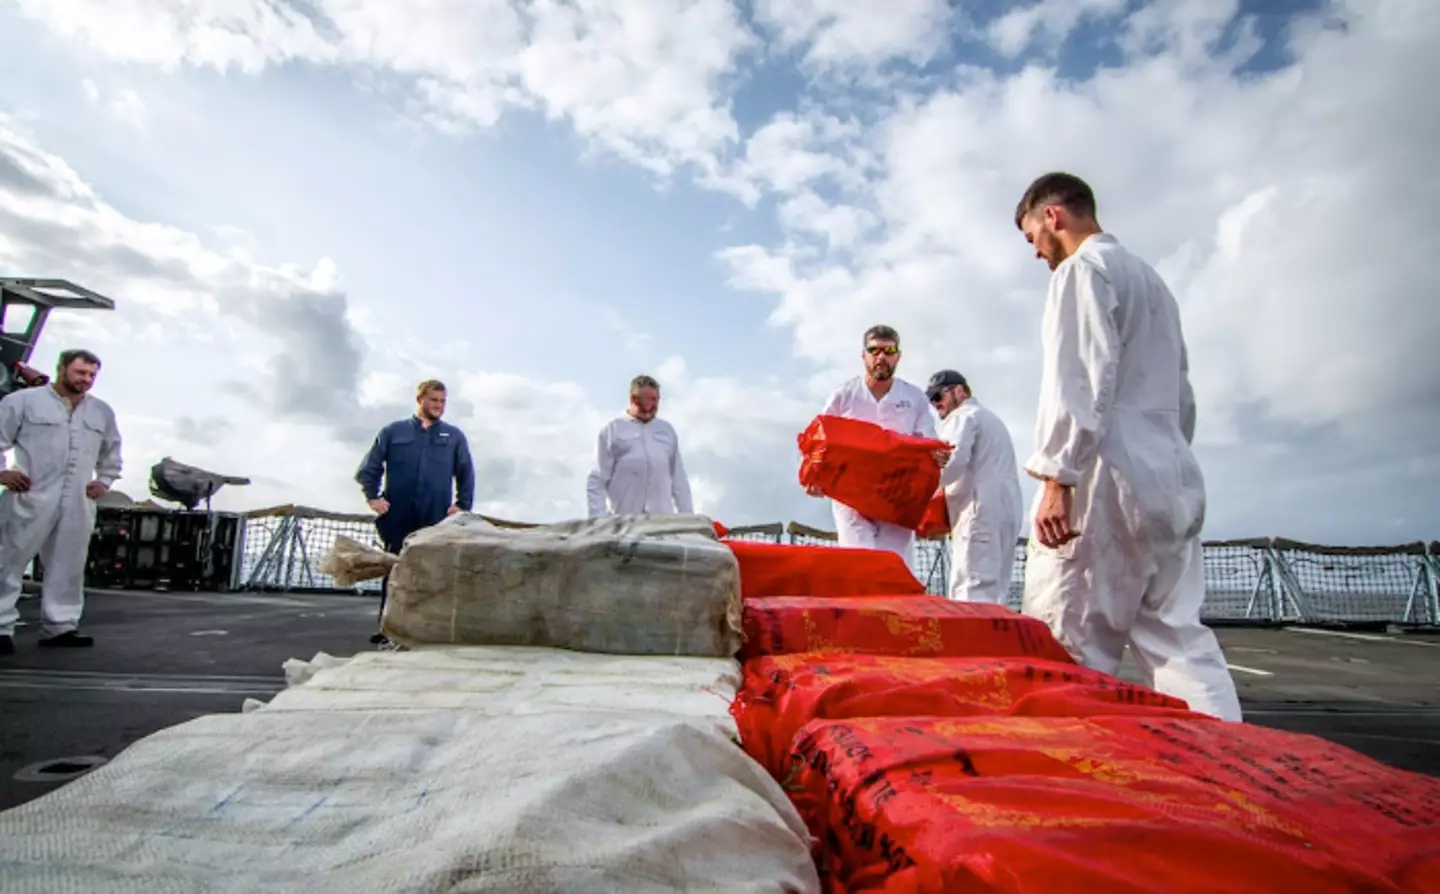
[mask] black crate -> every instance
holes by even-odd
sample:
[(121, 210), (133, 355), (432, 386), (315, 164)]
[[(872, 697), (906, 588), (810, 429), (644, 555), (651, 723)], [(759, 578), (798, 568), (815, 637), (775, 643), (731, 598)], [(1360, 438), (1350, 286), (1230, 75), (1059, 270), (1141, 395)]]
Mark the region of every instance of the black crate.
[[(230, 590), (238, 542), (243, 528), (243, 517), (236, 514), (194, 511), (100, 507), (86, 561), (85, 586), (98, 589), (174, 590), (223, 592)], [(36, 559), (34, 580), (43, 580), (43, 566)]]

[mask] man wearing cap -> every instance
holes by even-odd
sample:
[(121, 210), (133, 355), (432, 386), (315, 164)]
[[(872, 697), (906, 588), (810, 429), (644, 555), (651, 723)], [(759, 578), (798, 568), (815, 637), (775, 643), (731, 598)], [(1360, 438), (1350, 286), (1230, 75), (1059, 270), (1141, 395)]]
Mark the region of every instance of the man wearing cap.
[(948, 463), (942, 468), (940, 485), (945, 497), (951, 525), (952, 560), (948, 595), (952, 600), (1006, 604), (1013, 571), (1015, 548), (1019, 537), (1023, 506), (1016, 455), (1010, 433), (1001, 418), (976, 400), (965, 378), (956, 370), (943, 370), (931, 376), (925, 394), (940, 416), (939, 437), (954, 448)]
[[(869, 328), (862, 337), (862, 357), (866, 372), (849, 380), (830, 395), (820, 414), (840, 416), (869, 422), (900, 434), (933, 439), (937, 437), (934, 419), (920, 387), (895, 375), (901, 356), (898, 333), (889, 325), (877, 325)], [(848, 505), (831, 500), (839, 546), (891, 550), (910, 562), (915, 533), (910, 529), (884, 521), (867, 518)], [(936, 451), (936, 464), (944, 466), (944, 451)], [(807, 491), (813, 496), (821, 496), (820, 489), (812, 487)]]

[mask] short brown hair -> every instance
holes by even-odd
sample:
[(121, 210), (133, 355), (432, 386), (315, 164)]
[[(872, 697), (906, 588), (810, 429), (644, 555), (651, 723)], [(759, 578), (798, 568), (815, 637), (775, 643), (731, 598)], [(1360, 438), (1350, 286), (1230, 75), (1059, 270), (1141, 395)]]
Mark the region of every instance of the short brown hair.
[(416, 396), (417, 401), (421, 400), (428, 394), (433, 391), (447, 392), (447, 389), (443, 382), (436, 379), (428, 379), (423, 381), (417, 386)]
[(1094, 219), (1096, 215), (1096, 201), (1091, 187), (1082, 179), (1074, 175), (1062, 172), (1050, 172), (1039, 177), (1028, 187), (1016, 208), (1014, 221), (1018, 229), (1023, 229), (1023, 220), (1035, 210), (1046, 205), (1057, 204), (1079, 217), (1086, 219)]
[(867, 345), (873, 339), (892, 341), (898, 346), (900, 342), (898, 332), (890, 326), (882, 324), (878, 324), (867, 329), (862, 338), (862, 347)]
[(640, 374), (630, 381), (629, 392), (632, 396), (638, 395), (640, 391), (646, 388), (654, 388), (657, 392), (661, 389), (656, 379), (651, 376), (644, 374)]
[(59, 354), (58, 365), (60, 369), (67, 369), (70, 365), (78, 360), (93, 365), (98, 368), (102, 365), (99, 357), (89, 350), (76, 348), (64, 350)]

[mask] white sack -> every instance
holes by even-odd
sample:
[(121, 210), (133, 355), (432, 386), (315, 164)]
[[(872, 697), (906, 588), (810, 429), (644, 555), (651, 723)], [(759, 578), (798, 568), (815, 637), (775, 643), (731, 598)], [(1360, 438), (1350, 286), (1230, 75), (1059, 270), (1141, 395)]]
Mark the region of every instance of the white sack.
[(535, 647), (493, 646), (429, 647), (404, 652), (364, 652), (342, 661), (320, 652), (311, 664), (293, 659), (285, 664), (292, 684), (259, 710), (312, 711), (393, 710), (397, 711), (462, 710), (497, 716), (580, 710), (639, 714), (651, 718), (664, 716), (705, 721), (726, 736), (739, 736), (729, 709), (741, 683), (741, 667), (734, 659), (654, 656), (614, 656)]
[(712, 521), (700, 515), (652, 516), (612, 516), (523, 529), (502, 529), (470, 514), (460, 514), (409, 536), (389, 577), (389, 592), (380, 630), (400, 644), (533, 645), (611, 654), (729, 656), (739, 650), (740, 626), (739, 564), (730, 549), (716, 539)]
[(819, 892), (803, 823), (776, 782), (723, 735), (694, 722), (583, 712), (487, 717), (465, 712), (261, 712), (203, 717), (142, 739), (105, 766), (44, 797), (0, 814), (0, 889), (10, 894), (210, 892), (312, 894), (615, 892)]

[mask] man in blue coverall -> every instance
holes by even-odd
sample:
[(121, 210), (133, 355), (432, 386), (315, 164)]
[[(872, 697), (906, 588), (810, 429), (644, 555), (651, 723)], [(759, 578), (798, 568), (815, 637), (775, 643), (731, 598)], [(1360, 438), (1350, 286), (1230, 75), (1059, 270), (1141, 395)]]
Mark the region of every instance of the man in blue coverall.
[[(459, 511), (471, 511), (473, 505), (475, 474), (467, 439), (460, 429), (441, 420), (446, 404), (446, 387), (437, 380), (426, 380), (417, 387), (417, 410), (414, 416), (382, 427), (355, 476), (372, 510), (377, 514), (375, 524), (385, 549), (397, 555), (409, 534), (434, 524)], [(382, 583), (380, 610), (382, 614), (388, 592), (388, 579)], [(370, 640), (379, 644), (387, 639), (377, 632)]]

